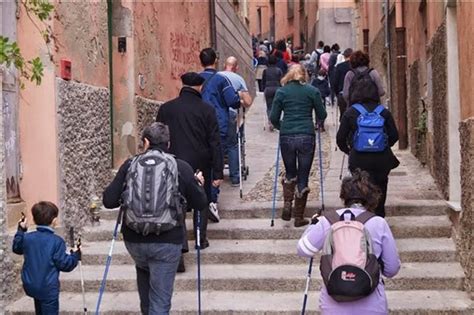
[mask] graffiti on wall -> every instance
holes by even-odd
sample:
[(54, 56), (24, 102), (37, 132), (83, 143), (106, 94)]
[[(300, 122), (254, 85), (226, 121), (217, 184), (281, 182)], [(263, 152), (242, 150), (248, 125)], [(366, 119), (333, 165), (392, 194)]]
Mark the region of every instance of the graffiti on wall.
[(193, 65), (199, 66), (199, 56), (200, 48), (199, 39), (193, 36), (188, 33), (178, 32), (171, 32), (170, 35), (171, 59), (172, 60), (171, 67), (171, 74), (173, 79), (179, 79), (182, 74), (188, 71), (192, 70)]

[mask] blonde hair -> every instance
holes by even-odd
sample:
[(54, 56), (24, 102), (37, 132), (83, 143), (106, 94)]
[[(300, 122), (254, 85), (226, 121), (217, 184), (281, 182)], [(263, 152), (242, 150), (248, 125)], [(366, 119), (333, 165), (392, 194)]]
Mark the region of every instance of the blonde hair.
[(298, 64), (296, 65), (292, 65), (289, 69), (287, 73), (285, 75), (281, 80), (281, 84), (284, 85), (291, 81), (298, 81), (302, 84), (306, 83), (307, 79), (307, 73), (305, 69), (302, 65)]

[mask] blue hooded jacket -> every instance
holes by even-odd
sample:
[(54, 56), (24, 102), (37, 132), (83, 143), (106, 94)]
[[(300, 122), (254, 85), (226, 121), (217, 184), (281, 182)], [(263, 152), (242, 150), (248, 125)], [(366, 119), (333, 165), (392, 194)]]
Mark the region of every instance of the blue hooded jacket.
[(218, 74), (216, 70), (208, 68), (199, 74), (207, 81), (205, 81), (201, 92), (203, 100), (213, 106), (216, 111), (216, 115), (219, 127), (220, 135), (222, 137), (226, 137), (228, 133), (229, 108), (239, 109), (240, 105), (240, 97), (233, 87), (230, 81), (222, 75)]
[(27, 295), (40, 300), (49, 300), (58, 298), (60, 290), (59, 275), (59, 271), (70, 272), (78, 265), (79, 253), (74, 253), (70, 255), (66, 253), (66, 246), (65, 242), (60, 236), (56, 235), (51, 227), (39, 225), (35, 232), (27, 233), (19, 229), (15, 235), (13, 242), (13, 252), (20, 255), (24, 255), (24, 262), (22, 270), (22, 280), (24, 289)]

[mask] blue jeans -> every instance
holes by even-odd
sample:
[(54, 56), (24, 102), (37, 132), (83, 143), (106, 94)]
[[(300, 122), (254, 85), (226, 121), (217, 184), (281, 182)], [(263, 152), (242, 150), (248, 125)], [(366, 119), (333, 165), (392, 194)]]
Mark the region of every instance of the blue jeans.
[(140, 305), (142, 314), (168, 315), (170, 311), (175, 277), (181, 254), (182, 244), (160, 243), (139, 243), (125, 242), (126, 248), (134, 260), (136, 265), (138, 291), (140, 299)]
[(59, 299), (46, 300), (42, 300), (34, 299), (34, 301), (35, 311), (36, 315), (52, 315), (59, 314)]
[(284, 135), (280, 136), (281, 153), (285, 168), (286, 174), (286, 179), (289, 180), (296, 178), (298, 191), (301, 192), (304, 188), (308, 187), (309, 175), (313, 161), (315, 149), (315, 135), (299, 134), (296, 135)]

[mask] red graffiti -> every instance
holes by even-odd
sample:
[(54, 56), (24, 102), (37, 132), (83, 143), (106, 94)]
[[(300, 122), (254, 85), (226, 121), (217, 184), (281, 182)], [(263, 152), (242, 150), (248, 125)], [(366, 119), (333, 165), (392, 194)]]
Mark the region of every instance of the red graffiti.
[(197, 67), (199, 63), (199, 52), (200, 50), (199, 39), (193, 36), (186, 33), (176, 32), (171, 32), (170, 35), (171, 59), (172, 63), (171, 68), (171, 74), (174, 79), (179, 79), (182, 74), (192, 69)]

